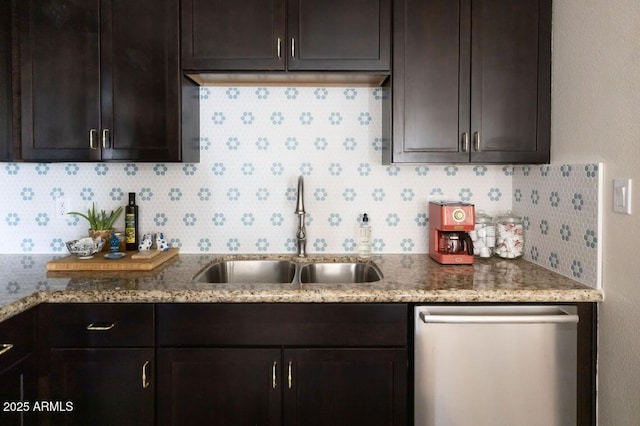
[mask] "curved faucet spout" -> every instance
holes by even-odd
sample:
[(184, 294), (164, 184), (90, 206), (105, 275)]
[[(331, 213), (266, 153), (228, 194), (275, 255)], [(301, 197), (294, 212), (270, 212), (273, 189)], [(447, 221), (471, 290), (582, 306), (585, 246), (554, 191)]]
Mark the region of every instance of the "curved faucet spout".
[(295, 213), (298, 214), (305, 214), (304, 199), (304, 182), (302, 174), (298, 179), (297, 198), (297, 204)]
[(296, 233), (297, 249), (297, 255), (300, 257), (306, 257), (306, 239), (305, 216), (306, 214), (304, 204), (304, 185), (303, 176), (301, 175), (298, 179), (297, 203), (295, 212), (298, 216), (299, 220), (298, 228)]

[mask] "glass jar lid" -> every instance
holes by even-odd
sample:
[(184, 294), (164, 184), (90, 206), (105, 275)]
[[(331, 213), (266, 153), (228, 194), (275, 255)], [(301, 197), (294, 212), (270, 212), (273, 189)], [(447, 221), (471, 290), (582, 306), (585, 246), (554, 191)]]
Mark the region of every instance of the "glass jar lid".
[(522, 218), (521, 217), (516, 215), (510, 210), (508, 210), (505, 215), (499, 217), (498, 220), (499, 222), (508, 223), (518, 223), (522, 222)]
[(484, 210), (479, 210), (476, 214), (475, 219), (475, 223), (480, 224), (492, 223), (493, 222), (493, 218), (487, 214)]

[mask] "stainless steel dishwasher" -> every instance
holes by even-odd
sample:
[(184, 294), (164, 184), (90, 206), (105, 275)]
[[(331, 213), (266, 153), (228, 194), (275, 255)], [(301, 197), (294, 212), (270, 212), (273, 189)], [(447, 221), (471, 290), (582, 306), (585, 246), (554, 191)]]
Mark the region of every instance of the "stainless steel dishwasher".
[(481, 306), (457, 306), (425, 305), (415, 307), (415, 404), (415, 426), (568, 426), (576, 424), (577, 309), (573, 306), (521, 305)]

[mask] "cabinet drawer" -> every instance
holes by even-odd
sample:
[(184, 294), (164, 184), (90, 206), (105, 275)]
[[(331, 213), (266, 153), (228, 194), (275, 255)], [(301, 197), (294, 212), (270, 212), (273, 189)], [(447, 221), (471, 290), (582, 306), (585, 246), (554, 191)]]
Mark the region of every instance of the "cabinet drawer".
[(50, 343), (51, 347), (142, 347), (154, 345), (154, 306), (150, 304), (120, 304), (110, 303), (106, 304), (48, 304), (48, 322)]
[(356, 346), (362, 347), (401, 346), (407, 345), (407, 307), (402, 304), (158, 304), (158, 343), (162, 346), (213, 346), (258, 345)]
[(8, 319), (0, 324), (0, 372), (28, 355), (33, 351), (34, 333), (34, 318), (33, 309), (26, 311)]

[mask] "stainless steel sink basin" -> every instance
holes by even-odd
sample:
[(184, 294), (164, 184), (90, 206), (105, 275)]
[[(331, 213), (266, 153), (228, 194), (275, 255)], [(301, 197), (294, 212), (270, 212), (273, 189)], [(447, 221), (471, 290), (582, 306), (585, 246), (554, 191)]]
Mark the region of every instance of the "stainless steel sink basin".
[(290, 283), (294, 281), (296, 274), (296, 263), (284, 260), (230, 260), (212, 264), (201, 272), (195, 277), (195, 281), (210, 283)]
[(300, 283), (361, 283), (378, 281), (382, 279), (382, 274), (376, 266), (368, 263), (350, 262), (341, 263), (320, 262), (307, 264), (301, 267), (300, 278)]

